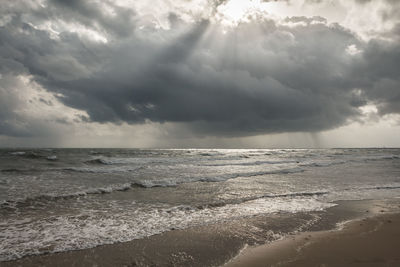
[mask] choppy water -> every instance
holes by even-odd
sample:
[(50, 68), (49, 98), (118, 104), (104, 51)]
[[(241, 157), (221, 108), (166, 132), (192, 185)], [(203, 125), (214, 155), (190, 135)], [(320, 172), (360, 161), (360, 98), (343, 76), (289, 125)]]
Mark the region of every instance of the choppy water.
[(4, 150), (0, 151), (0, 261), (15, 259), (27, 255), (86, 248), (137, 239), (171, 230), (261, 214), (323, 210), (333, 205), (332, 201), (343, 200), (391, 198), (400, 196), (400, 149), (363, 149), (287, 150), (283, 149), (261, 150), (209, 150), (187, 149), (183, 150), (77, 149)]

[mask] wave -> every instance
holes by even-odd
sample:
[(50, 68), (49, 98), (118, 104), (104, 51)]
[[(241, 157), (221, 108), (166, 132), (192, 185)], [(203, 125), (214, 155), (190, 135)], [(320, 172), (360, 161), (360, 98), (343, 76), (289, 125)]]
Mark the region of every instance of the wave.
[(95, 158), (97, 159), (94, 159), (90, 160), (84, 162), (88, 164), (95, 164), (106, 165), (110, 165), (114, 164), (102, 158)]
[(146, 188), (159, 187), (171, 187), (176, 186), (183, 183), (200, 182), (221, 182), (226, 181), (232, 179), (243, 177), (250, 177), (267, 175), (272, 174), (287, 174), (303, 172), (306, 170), (297, 167), (295, 168), (281, 169), (265, 171), (229, 174), (217, 176), (201, 177), (187, 177), (183, 179), (179, 180), (175, 179), (153, 180), (147, 180), (135, 181), (134, 185)]
[(199, 153), (199, 155), (204, 156), (213, 156), (216, 154), (208, 153)]
[[(198, 209), (213, 208), (226, 206), (227, 205), (235, 205), (240, 204), (251, 201), (262, 199), (288, 198), (309, 197), (316, 197), (329, 194), (329, 191), (313, 191), (311, 192), (295, 192), (280, 194), (268, 194), (257, 196), (231, 200), (227, 201), (220, 202), (216, 202), (204, 204), (199, 205), (194, 208)], [(183, 207), (186, 209), (189, 207), (185, 206)]]
[(400, 188), (400, 184), (399, 186), (380, 186), (369, 188), (367, 189), (375, 189), (379, 190), (384, 189), (398, 189)]
[(55, 155), (50, 155), (52, 156), (47, 156), (46, 159), (51, 161), (55, 161), (58, 160), (57, 156)]
[(335, 165), (339, 165), (351, 162), (373, 161), (386, 160), (393, 160), (400, 159), (400, 156), (394, 155), (380, 155), (378, 156), (362, 157), (358, 159), (337, 160), (336, 160), (328, 162), (321, 162), (323, 161), (317, 162), (312, 162), (299, 164), (299, 166), (308, 167), (327, 167)]
[(209, 182), (214, 182), (223, 181), (236, 178), (243, 177), (250, 177), (267, 175), (272, 174), (288, 174), (304, 172), (305, 170), (301, 168), (295, 167), (296, 168), (279, 169), (275, 170), (263, 171), (254, 172), (240, 173), (230, 174), (222, 176), (216, 177), (211, 177), (201, 178), (200, 181)]
[(19, 206), (28, 206), (33, 204), (33, 202), (39, 202), (63, 200), (98, 194), (108, 194), (117, 191), (127, 191), (137, 187), (144, 188), (167, 187), (174, 187), (182, 183), (201, 182), (220, 182), (240, 177), (250, 177), (270, 174), (279, 173), (293, 173), (305, 171), (304, 170), (297, 168), (292, 169), (285, 169), (272, 171), (262, 172), (239, 173), (216, 177), (191, 177), (181, 180), (166, 179), (162, 180), (139, 180), (129, 183), (110, 185), (110, 186), (95, 188), (91, 188), (81, 191), (65, 194), (45, 194), (14, 201), (15, 200), (7, 200), (0, 204), (0, 208), (7, 208)]
[(23, 198), (24, 199), (12, 200), (5, 200), (0, 203), (0, 208), (13, 209), (23, 207), (33, 206), (37, 203), (50, 202), (55, 201), (72, 199), (76, 198), (83, 197), (90, 195), (96, 195), (109, 194), (115, 192), (122, 192), (130, 190), (136, 187), (146, 188), (153, 187), (166, 187), (166, 185), (160, 183), (159, 185), (153, 183), (151, 186), (147, 186), (145, 181), (141, 183), (134, 182), (132, 183), (117, 184), (103, 187), (94, 188), (90, 188), (80, 191), (70, 193), (62, 194), (45, 194)]
[[(68, 172), (89, 173), (111, 173), (132, 172), (137, 171), (146, 168), (145, 166), (128, 166), (106, 167), (101, 165), (110, 165), (105, 163), (99, 163), (99, 166), (95, 166), (89, 167), (86, 166), (82, 167), (74, 167), (52, 168), (31, 168), (27, 169), (13, 168), (1, 169), (0, 172), (9, 173), (20, 173), (41, 172), (64, 171)], [(58, 159), (56, 158), (52, 158), (47, 160), (55, 161)]]
[(222, 151), (210, 151), (208, 152), (200, 152), (196, 154), (198, 155), (207, 157), (214, 156), (223, 156), (227, 154), (225, 153), (220, 152)]
[(342, 160), (344, 161), (340, 161), (322, 162), (315, 162), (303, 163), (298, 166), (309, 167), (327, 167), (331, 166), (344, 164), (350, 161), (346, 161)]
[[(342, 200), (350, 200), (354, 199), (354, 196), (360, 196), (360, 193), (362, 197), (356, 199), (365, 199), (365, 197), (370, 198), (372, 193), (373, 194), (375, 193), (372, 191), (386, 190), (388, 190), (387, 191), (400, 189), (400, 184), (387, 184), (385, 185), (379, 185), (363, 186), (357, 187), (359, 186), (353, 187), (340, 189), (340, 191), (334, 191), (333, 193), (337, 195), (337, 194), (341, 195), (343, 192), (346, 197), (347, 198), (339, 198)], [(347, 196), (351, 196), (348, 199)]]
[(25, 155), (27, 153), (24, 151), (18, 151), (14, 152), (11, 152), (9, 153), (10, 155), (19, 156)]
[[(50, 155), (47, 153), (45, 154), (47, 155), (43, 155), (43, 153), (39, 153), (31, 151), (18, 151), (14, 152), (9, 152), (10, 155), (15, 156), (32, 159), (46, 159), (52, 161), (54, 161), (58, 159), (56, 155)], [(46, 152), (50, 152), (52, 151), (50, 150), (45, 150)]]
[(35, 159), (36, 158), (44, 158), (46, 157), (42, 155), (32, 151), (19, 151), (15, 152), (10, 152), (11, 155), (15, 156), (19, 156), (27, 158)]
[(138, 165), (143, 165), (156, 164), (177, 163), (177, 159), (172, 158), (154, 157), (150, 157), (146, 158), (142, 157), (99, 157), (97, 158), (96, 158), (84, 161), (83, 163), (91, 165), (133, 165), (131, 164)]
[(15, 168), (11, 168), (7, 169), (2, 169), (1, 172), (18, 172), (27, 171), (25, 170), (17, 169)]
[(133, 183), (132, 182), (132, 187), (150, 188), (159, 187), (174, 187), (178, 185), (179, 184), (184, 183), (183, 181), (169, 180), (143, 180), (141, 181), (137, 181)]
[(7, 168), (9, 169), (4, 169), (0, 170), (0, 172), (9, 173), (22, 173), (39, 172), (44, 170), (42, 169), (31, 168), (29, 169), (23, 169), (11, 168)]
[(17, 200), (6, 200), (0, 203), (0, 208), (14, 208), (26, 206), (30, 206), (35, 203), (44, 202), (73, 199), (73, 198), (77, 198), (89, 195), (104, 194), (108, 194), (117, 191), (126, 191), (130, 189), (136, 185), (133, 183), (126, 183), (124, 184), (119, 184), (103, 187), (95, 188), (91, 188), (81, 191), (71, 193), (63, 194), (44, 194)]
[[(0, 170), (0, 172), (7, 173), (25, 173), (42, 172), (63, 171), (69, 172), (88, 173), (111, 173), (132, 172), (145, 168), (144, 166), (140, 167), (134, 167), (126, 166), (124, 167), (107, 168), (95, 167), (75, 167), (53, 168), (46, 168), (40, 169), (36, 168), (24, 169), (12, 168), (4, 169)], [(51, 160), (54, 161), (58, 159), (56, 159)]]
[(128, 166), (123, 166), (119, 167), (108, 168), (100, 167), (70, 167), (64, 168), (61, 170), (66, 171), (84, 173), (112, 173), (131, 172), (138, 171), (138, 170), (146, 168), (145, 166), (134, 167)]
[(364, 157), (363, 160), (368, 161), (387, 160), (391, 160), (400, 159), (400, 156), (398, 155), (382, 155), (380, 156)]
[[(117, 184), (104, 187), (95, 188), (91, 188), (69, 194), (62, 194), (58, 195), (50, 194), (46, 194), (33, 197), (29, 197), (21, 200), (13, 201), (7, 200), (0, 204), (0, 207), (6, 207), (34, 204), (31, 202), (38, 202), (51, 201), (64, 200), (81, 197), (89, 195), (104, 194), (109, 194), (115, 192), (121, 192), (130, 190), (134, 188), (170, 187), (177, 186), (180, 182), (170, 180), (158, 181), (145, 180), (141, 181), (136, 181), (131, 183)], [(218, 202), (200, 205), (195, 208), (215, 207), (222, 206), (229, 204), (238, 204), (243, 202), (266, 198), (276, 198), (299, 197), (315, 197), (330, 194), (330, 191), (309, 191), (304, 192), (293, 192), (278, 194), (266, 194), (253, 197), (242, 198), (228, 202)], [(360, 188), (349, 188), (343, 189), (343, 191), (362, 190), (391, 190), (400, 189), (400, 185), (382, 185)], [(203, 179), (202, 181), (210, 182), (210, 180)]]
[[(133, 187), (151, 188), (156, 187), (173, 187), (183, 183), (202, 182), (220, 182), (241, 177), (249, 177), (266, 175), (271, 174), (287, 174), (303, 172), (306, 170), (297, 167), (295, 168), (290, 168), (256, 172), (238, 173), (229, 174), (217, 176), (201, 177), (203, 176), (195, 177), (187, 177), (180, 179), (145, 180), (136, 180), (130, 184)], [(142, 166), (143, 167), (125, 167), (109, 169), (99, 168), (87, 168), (83, 167), (79, 168), (66, 168), (63, 170), (69, 171), (89, 173), (103, 173), (126, 172), (131, 172), (146, 168)]]
[[(0, 261), (11, 260), (34, 254), (51, 253), (95, 247), (101, 245), (125, 242), (135, 239), (140, 239), (176, 229), (185, 229), (189, 227), (209, 224), (231, 220), (237, 218), (249, 217), (260, 214), (267, 214), (279, 212), (286, 212), (293, 213), (324, 210), (335, 205), (331, 203), (323, 203), (312, 198), (304, 199), (289, 198), (289, 199), (262, 200), (249, 201), (237, 204), (230, 204), (203, 209), (184, 205), (169, 207), (153, 207), (137, 205), (126, 207), (117, 213), (113, 213), (108, 211), (94, 212), (89, 208), (77, 214), (71, 215), (60, 215), (52, 216), (50, 222), (47, 218), (35, 220), (9, 220), (0, 225), (6, 228), (4, 241), (0, 246)], [(282, 233), (278, 234), (268, 230), (269, 240), (280, 238)], [(308, 219), (292, 230), (298, 231), (306, 224), (312, 223)], [(31, 240), (38, 240), (32, 244)], [(38, 238), (45, 236), (49, 238)]]
[[(7, 200), (0, 203), (0, 208), (4, 208), (8, 209), (29, 206), (35, 206), (35, 203), (39, 203), (62, 200), (65, 200), (93, 195), (109, 194), (115, 192), (121, 192), (130, 190), (134, 188), (144, 188), (146, 189), (158, 187), (173, 187), (183, 183), (200, 182), (221, 182), (240, 177), (249, 177), (279, 173), (293, 173), (305, 171), (303, 169), (297, 168), (290, 169), (284, 169), (260, 172), (238, 173), (214, 177), (188, 177), (185, 179), (179, 180), (175, 179), (153, 180), (138, 180), (128, 183), (116, 184), (95, 188), (90, 188), (80, 191), (63, 194), (45, 194), (17, 200)], [(197, 208), (215, 207), (222, 206), (229, 204), (236, 204), (248, 201), (264, 198), (306, 197), (315, 197), (329, 194), (329, 191), (312, 191), (310, 192), (292, 192), (280, 194), (267, 194), (255, 197), (243, 198), (229, 202), (219, 202), (206, 204), (196, 207)], [(370, 190), (391, 190), (400, 189), (400, 184), (391, 184), (387, 185), (379, 185), (360, 188), (347, 188), (341, 190), (345, 191)], [(12, 169), (8, 171), (13, 171)]]
[(283, 160), (281, 161), (262, 161), (244, 162), (234, 163), (208, 164), (201, 164), (201, 166), (213, 166), (217, 167), (222, 166), (246, 166), (265, 165), (284, 164), (293, 163), (297, 163), (297, 161), (289, 160)]
[(400, 189), (400, 185), (376, 185), (378, 186), (366, 187), (359, 188), (357, 189), (366, 190), (389, 190)]

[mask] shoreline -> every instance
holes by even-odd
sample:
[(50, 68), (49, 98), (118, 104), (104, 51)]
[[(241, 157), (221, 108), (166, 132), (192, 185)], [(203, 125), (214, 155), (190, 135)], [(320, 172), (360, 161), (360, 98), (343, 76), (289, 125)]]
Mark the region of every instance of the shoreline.
[[(262, 251), (277, 247), (279, 251), (285, 251), (285, 246), (280, 247), (282, 243), (291, 243), (293, 236), (300, 243), (302, 235), (324, 235), (343, 231), (331, 231), (336, 228), (338, 223), (345, 221), (351, 221), (344, 227), (345, 231), (348, 226), (360, 220), (392, 215), (398, 217), (389, 220), (400, 223), (400, 199), (381, 200), (341, 201), (336, 202), (337, 206), (318, 212), (302, 212), (294, 214), (281, 213), (255, 216), (248, 218), (244, 218), (180, 230), (172, 230), (161, 234), (127, 242), (100, 246), (88, 249), (29, 256), (13, 261), (0, 262), (3, 267), (26, 266), (148, 266), (221, 266), (227, 263), (232, 264), (237, 260), (243, 261), (243, 256), (254, 249)], [(304, 236), (304, 240), (308, 241), (309, 237)], [(274, 241), (283, 237), (282, 241)], [(246, 266), (241, 264), (233, 266)], [(265, 266), (265, 262), (260, 262)]]
[(315, 232), (306, 232), (287, 237), (282, 240), (260, 246), (245, 248), (240, 254), (224, 265), (224, 267), (257, 266), (324, 266), (400, 266), (400, 212), (386, 214), (378, 214), (361, 219), (350, 221), (341, 229)]

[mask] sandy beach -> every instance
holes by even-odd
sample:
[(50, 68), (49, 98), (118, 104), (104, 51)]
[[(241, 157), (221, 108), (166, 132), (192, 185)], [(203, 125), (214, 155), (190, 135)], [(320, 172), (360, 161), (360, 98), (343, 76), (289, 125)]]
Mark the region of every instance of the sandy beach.
[[(351, 201), (339, 202), (337, 206), (321, 212), (290, 214), (277, 214), (273, 216), (260, 216), (187, 229), (183, 230), (174, 230), (147, 238), (123, 243), (101, 246), (89, 249), (25, 257), (16, 261), (2, 262), (2, 266), (148, 266), (224, 266), (292, 266), (398, 266), (400, 262), (400, 202), (398, 198), (389, 200)], [(271, 237), (271, 231), (277, 233), (279, 229), (295, 227), (296, 223), (316, 215), (320, 216), (319, 221), (302, 232), (294, 233), (278, 241), (267, 243)], [(342, 230), (333, 230), (339, 222), (350, 221), (344, 225)]]
[(226, 267), (243, 266), (372, 266), (400, 266), (400, 214), (390, 214), (388, 215), (380, 215), (351, 222), (345, 225), (344, 229), (339, 231), (331, 231), (311, 232), (299, 234), (274, 243), (262, 246), (250, 248), (245, 250), (231, 262), (225, 265)]

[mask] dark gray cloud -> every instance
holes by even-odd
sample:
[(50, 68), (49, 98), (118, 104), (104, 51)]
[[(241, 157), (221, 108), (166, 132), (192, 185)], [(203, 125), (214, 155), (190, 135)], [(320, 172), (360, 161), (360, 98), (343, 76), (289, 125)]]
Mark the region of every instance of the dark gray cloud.
[(365, 49), (362, 60), (353, 68), (353, 75), (357, 75), (360, 83), (367, 97), (377, 104), (381, 115), (396, 113), (400, 113), (400, 46), (398, 36), (396, 37), (397, 32), (393, 32), (392, 35), (396, 41), (385, 41), (373, 40), (369, 42)]
[[(361, 107), (369, 101), (377, 105), (381, 114), (400, 113), (400, 48), (397, 27), (386, 33), (390, 40), (374, 39), (367, 42), (359, 39), (356, 34), (337, 24), (328, 25), (322, 17), (294, 17), (280, 23), (265, 18), (239, 24), (236, 28), (227, 31), (207, 20), (186, 23), (176, 14), (170, 14), (171, 28), (165, 29), (146, 27), (136, 28), (135, 13), (106, 2), (117, 15), (109, 17), (97, 2), (53, 0), (47, 2), (46, 8), (35, 6), (28, 10), (19, 5), (6, 9), (12, 20), (0, 28), (0, 71), (7, 75), (31, 75), (33, 79), (49, 92), (56, 94), (59, 100), (67, 106), (88, 112), (89, 118), (83, 117), (82, 121), (140, 124), (148, 121), (157, 122), (179, 122), (200, 135), (244, 136), (266, 133), (308, 131), (315, 132), (338, 127), (359, 116)], [(108, 39), (108, 43), (96, 42), (66, 29), (55, 38), (47, 30), (39, 29), (35, 24), (58, 20), (75, 23), (104, 34)], [(8, 101), (0, 108), (0, 135), (17, 135), (12, 119), (15, 114), (15, 103)], [(14, 89), (0, 80), (4, 93)], [(347, 51), (351, 45), (363, 53), (352, 54)], [(25, 20), (28, 13), (30, 22)]]
[(17, 96), (10, 90), (5, 90), (5, 88), (15, 88), (16, 84), (15, 80), (11, 78), (6, 76), (2, 76), (0, 81), (1, 85), (0, 90), (0, 135), (19, 136), (26, 136), (29, 134), (25, 130), (18, 126), (17, 122), (19, 121), (18, 116), (15, 111), (19, 103)]

